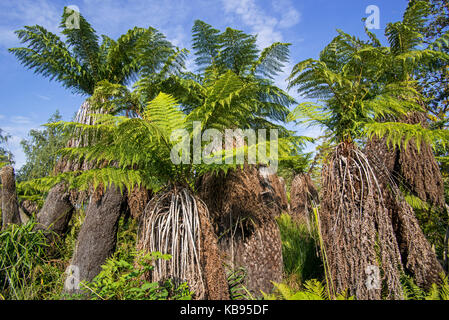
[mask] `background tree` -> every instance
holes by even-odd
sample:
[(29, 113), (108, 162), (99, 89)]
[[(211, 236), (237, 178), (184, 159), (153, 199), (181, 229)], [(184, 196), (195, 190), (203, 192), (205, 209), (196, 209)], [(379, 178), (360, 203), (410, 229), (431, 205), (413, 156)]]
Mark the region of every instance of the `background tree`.
[(6, 164), (9, 163), (14, 163), (12, 153), (7, 149), (6, 145), (11, 136), (6, 133), (0, 128), (0, 163)]
[[(58, 151), (66, 145), (68, 139), (63, 134), (63, 132), (59, 131), (53, 127), (47, 127), (42, 130), (30, 130), (28, 139), (23, 139), (21, 142), (22, 148), (26, 157), (26, 162), (20, 169), (18, 175), (18, 180), (23, 181), (40, 178), (51, 175), (54, 168), (58, 160)], [(49, 123), (54, 123), (60, 121), (62, 118), (58, 110), (46, 121)]]

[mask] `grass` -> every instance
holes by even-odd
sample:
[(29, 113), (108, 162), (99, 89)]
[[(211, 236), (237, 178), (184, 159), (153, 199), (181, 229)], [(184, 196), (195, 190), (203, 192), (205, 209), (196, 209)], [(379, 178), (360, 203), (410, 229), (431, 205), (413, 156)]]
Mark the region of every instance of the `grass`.
[(49, 260), (47, 257), (47, 249), (49, 249), (43, 231), (33, 231), (35, 223), (30, 221), (23, 225), (11, 225), (5, 230), (0, 233), (0, 294), (4, 299), (27, 300), (47, 298), (61, 276), (61, 265), (59, 260)]
[(283, 256), (285, 277), (288, 282), (295, 283), (302, 283), (311, 279), (322, 279), (324, 275), (323, 264), (319, 256), (319, 247), (317, 244), (317, 236), (314, 230), (310, 231), (306, 224), (300, 224), (292, 220), (291, 216), (284, 213), (277, 220), (280, 229), (282, 244), (282, 252)]

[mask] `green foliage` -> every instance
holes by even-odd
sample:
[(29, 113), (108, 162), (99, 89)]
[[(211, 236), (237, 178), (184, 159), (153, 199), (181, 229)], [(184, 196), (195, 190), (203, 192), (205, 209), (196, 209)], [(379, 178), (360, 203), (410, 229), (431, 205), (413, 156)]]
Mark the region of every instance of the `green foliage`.
[(48, 245), (43, 231), (34, 231), (33, 228), (35, 224), (32, 220), (23, 225), (11, 225), (5, 230), (0, 232), (0, 293), (6, 299), (36, 299), (43, 296), (50, 291), (55, 282), (59, 280), (59, 275), (58, 268), (48, 261), (46, 256)]
[[(36, 130), (32, 129), (29, 133), (29, 138), (21, 141), (21, 144), (26, 157), (26, 163), (19, 171), (17, 175), (17, 182), (44, 177), (50, 175), (58, 159), (58, 151), (62, 148), (64, 148), (67, 141), (67, 138), (62, 131), (54, 127), (47, 127), (43, 130)], [(55, 123), (61, 120), (61, 116), (58, 110), (49, 118), (48, 123)]]
[[(160, 93), (156, 98), (148, 102), (142, 114), (142, 118), (130, 118), (126, 117), (100, 114), (96, 115), (96, 125), (87, 125), (74, 122), (60, 122), (48, 125), (69, 132), (76, 132), (81, 137), (95, 137), (95, 143), (84, 147), (64, 148), (60, 150), (62, 156), (77, 161), (81, 159), (85, 161), (92, 161), (100, 166), (105, 163), (112, 166), (99, 169), (62, 173), (55, 177), (47, 177), (36, 180), (28, 181), (22, 184), (23, 189), (33, 189), (45, 191), (55, 184), (65, 180), (73, 188), (85, 191), (91, 184), (95, 187), (101, 185), (108, 186), (113, 183), (121, 188), (133, 189), (136, 185), (145, 187), (150, 190), (157, 191), (169, 184), (176, 184), (193, 185), (196, 175), (219, 170), (226, 170), (237, 167), (237, 163), (226, 164), (226, 158), (232, 156), (224, 150), (217, 153), (221, 160), (221, 164), (194, 163), (193, 159), (194, 155), (191, 151), (180, 155), (183, 161), (179, 164), (173, 161), (173, 154), (179, 146), (179, 139), (171, 140), (172, 136), (184, 139), (191, 139), (195, 133), (192, 125), (192, 117), (197, 117), (195, 112), (187, 116), (180, 110), (175, 99), (169, 95)], [(280, 158), (291, 150), (292, 141), (290, 137), (279, 138), (279, 154)], [(247, 151), (247, 147), (233, 149), (232, 157), (238, 152)], [(265, 146), (270, 151), (270, 141), (266, 141)], [(251, 147), (259, 148), (260, 144)], [(204, 141), (202, 147), (207, 145)]]
[(81, 287), (88, 288), (91, 294), (91, 299), (96, 300), (98, 299), (105, 300), (184, 300), (191, 299), (192, 295), (186, 283), (175, 285), (172, 280), (167, 280), (163, 283), (145, 281), (143, 277), (154, 269), (153, 264), (155, 260), (160, 259), (169, 260), (172, 256), (160, 254), (159, 252), (146, 254), (134, 252), (129, 256), (136, 259), (132, 262), (117, 258), (117, 254), (108, 259), (102, 267), (102, 271), (89, 283), (81, 283)]
[(413, 279), (407, 276), (403, 276), (401, 280), (404, 293), (404, 299), (407, 300), (449, 300), (449, 284), (448, 277), (444, 275), (441, 275), (441, 284), (433, 284), (431, 288), (427, 291), (424, 290), (417, 286)]
[(317, 237), (315, 229), (312, 231), (306, 224), (299, 224), (293, 221), (290, 215), (283, 213), (277, 220), (281, 234), (282, 246), (282, 253), (284, 265), (284, 270), (287, 276), (295, 275), (295, 278), (300, 284), (310, 279), (323, 277), (324, 275), (321, 259), (318, 256), (319, 249), (315, 238)]
[(382, 123), (370, 123), (365, 126), (365, 133), (370, 138), (374, 136), (381, 137), (386, 137), (386, 141), (387, 145), (393, 148), (396, 147), (406, 149), (412, 138), (419, 151), (423, 143), (432, 145), (433, 146), (439, 145), (445, 148), (449, 139), (449, 130), (440, 130), (436, 129), (434, 130), (425, 128), (420, 124), (409, 124), (397, 122), (384, 122)]
[(319, 60), (309, 59), (302, 61), (295, 66), (290, 77), (290, 87), (296, 87), (299, 93), (311, 99), (323, 99), (318, 103), (307, 102), (298, 106), (290, 116), (290, 120), (303, 119), (310, 123), (320, 125), (326, 129), (328, 137), (335, 142), (350, 142), (365, 138), (374, 132), (386, 137), (398, 144), (404, 136), (408, 140), (414, 135), (418, 144), (423, 139), (437, 143), (448, 138), (445, 132), (429, 132), (416, 127), (406, 126), (384, 121), (390, 119), (395, 120), (412, 111), (425, 111), (419, 103), (423, 99), (417, 88), (418, 82), (413, 78), (419, 68), (439, 60), (449, 61), (448, 55), (429, 46), (423, 49), (423, 37), (421, 33), (427, 11), (425, 3), (419, 1), (406, 10), (403, 21), (389, 24), (385, 31), (390, 47), (382, 47), (379, 40), (369, 32), (370, 40), (364, 41), (349, 35), (341, 31), (321, 53)]
[(6, 145), (11, 136), (7, 134), (0, 128), (0, 168), (5, 165), (9, 164), (14, 163), (12, 153), (7, 149)]
[[(241, 120), (230, 127), (237, 127), (242, 124), (242, 114), (248, 117), (242, 128), (250, 126), (254, 127), (265, 119), (283, 121), (288, 113), (288, 107), (294, 103), (294, 99), (285, 92), (274, 85), (272, 79), (279, 74), (287, 61), (289, 56), (289, 44), (276, 43), (265, 49), (259, 54), (256, 43), (256, 38), (241, 31), (228, 28), (223, 33), (198, 19), (193, 26), (193, 46), (196, 63), (200, 73), (199, 75), (186, 74), (170, 79), (170, 86), (166, 92), (174, 95), (183, 105), (187, 114), (196, 109), (203, 109), (202, 113), (217, 113), (208, 109), (221, 107), (219, 113), (226, 112), (232, 120), (236, 119)], [(268, 123), (269, 128), (273, 126)]]
[(24, 66), (52, 80), (58, 81), (65, 87), (77, 93), (92, 95), (98, 82), (105, 80), (111, 83), (120, 84), (126, 84), (130, 81), (135, 80), (136, 75), (142, 70), (144, 63), (146, 68), (159, 69), (169, 55), (173, 52), (171, 44), (155, 29), (150, 27), (146, 29), (134, 27), (115, 41), (106, 36), (102, 36), (102, 43), (90, 24), (80, 15), (79, 28), (70, 28), (66, 26), (66, 19), (70, 16), (70, 12), (65, 7), (60, 27), (65, 38), (65, 42), (58, 37), (41, 26), (27, 26), (15, 32), (24, 47), (14, 48), (9, 49)]
[(229, 270), (227, 273), (227, 279), (229, 286), (229, 291), (231, 300), (255, 300), (254, 296), (250, 293), (244, 284), (247, 276), (246, 268), (242, 267), (235, 270)]
[[(264, 294), (264, 299), (269, 300), (331, 300), (327, 293), (326, 289), (322, 282), (315, 279), (313, 279), (305, 282), (302, 289), (298, 290), (293, 289), (287, 285), (282, 283), (274, 283), (275, 287), (275, 292), (272, 294)], [(348, 296), (347, 292), (336, 296), (335, 300), (354, 300), (354, 297)]]

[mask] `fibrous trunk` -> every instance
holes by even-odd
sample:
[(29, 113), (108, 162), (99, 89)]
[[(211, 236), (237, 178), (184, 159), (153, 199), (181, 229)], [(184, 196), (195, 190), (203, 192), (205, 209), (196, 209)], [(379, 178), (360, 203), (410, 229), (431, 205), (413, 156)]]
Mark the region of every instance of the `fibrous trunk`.
[(310, 218), (312, 211), (312, 209), (318, 205), (319, 201), (318, 191), (316, 190), (309, 173), (298, 173), (294, 178), (291, 185), (290, 194), (290, 213), (294, 221), (310, 224)]
[[(393, 223), (395, 233), (399, 246), (403, 265), (406, 271), (413, 275), (418, 285), (423, 288), (428, 288), (434, 283), (440, 282), (439, 274), (443, 272), (443, 269), (420, 227), (412, 208), (404, 199), (399, 186), (405, 184), (407, 190), (435, 204), (439, 203), (440, 193), (438, 183), (440, 172), (436, 173), (434, 169), (435, 158), (430, 150), (425, 151), (427, 147), (422, 146), (422, 154), (416, 154), (416, 158), (409, 157), (409, 153), (387, 147), (386, 141), (373, 138), (367, 143), (366, 152), (371, 162), (376, 168), (379, 173), (379, 179), (384, 195), (386, 205)], [(418, 168), (413, 183), (405, 176), (411, 176), (413, 167)], [(416, 148), (411, 141), (408, 150)], [(430, 180), (430, 174), (436, 179)]]
[(283, 178), (271, 173), (266, 167), (261, 166), (259, 169), (259, 173), (262, 179), (261, 178), (262, 185), (264, 189), (263, 194), (264, 202), (272, 208), (272, 211), (284, 212), (288, 212), (289, 208), (287, 196), (287, 192), (285, 182)]
[(210, 174), (203, 176), (198, 182), (200, 199), (204, 200), (210, 211), (222, 258), (227, 267), (231, 271), (241, 268), (246, 270), (245, 286), (255, 296), (261, 296), (261, 291), (270, 292), (273, 288), (272, 281), (281, 282), (283, 272), (282, 249), (279, 229), (275, 219), (281, 212), (282, 205), (275, 202), (276, 196), (272, 189), (267, 187), (267, 181), (264, 174), (260, 175), (257, 168), (245, 165), (244, 169), (238, 169), (216, 175)]
[(382, 286), (387, 289), (387, 296), (391, 299), (402, 299), (402, 291), (400, 281), (401, 259), (391, 219), (385, 204), (382, 191), (374, 171), (365, 155), (352, 144), (340, 144), (323, 168), (322, 181), (322, 200), (319, 215), (320, 227), (325, 249), (324, 261), (327, 267), (327, 274), (331, 284), (332, 294), (339, 294), (346, 290), (359, 299), (382, 299)]
[[(393, 180), (397, 185), (402, 186), (409, 192), (417, 196), (424, 201), (443, 208), (445, 204), (444, 191), (444, 184), (441, 172), (430, 145), (424, 142), (418, 148), (415, 140), (411, 139), (408, 144), (400, 149), (395, 147), (387, 146), (385, 139), (379, 139), (375, 137), (368, 142), (366, 149), (366, 153), (374, 160), (382, 164), (388, 171)], [(425, 115), (416, 111), (401, 119), (400, 122), (411, 124), (420, 124), (426, 128)]]
[(2, 185), (2, 199), (1, 203), (2, 215), (2, 231), (10, 224), (21, 224), (21, 218), (20, 218), (18, 201), (16, 191), (15, 179), (14, 170), (12, 166), (4, 166), (0, 171), (0, 177)]
[(178, 285), (183, 282), (187, 282), (190, 289), (195, 293), (195, 299), (229, 299), (229, 293), (224, 270), (218, 253), (217, 239), (210, 223), (210, 217), (206, 206), (194, 196), (188, 188), (176, 187), (162, 192), (154, 197), (149, 203), (144, 213), (139, 230), (138, 248), (150, 252), (160, 252), (173, 256), (169, 261), (161, 260), (155, 261), (155, 268), (147, 277), (152, 281), (162, 281), (170, 278)]
[[(76, 270), (76, 273), (79, 277), (79, 281), (92, 281), (95, 276), (101, 271), (101, 267), (112, 254), (115, 250), (119, 218), (121, 213), (125, 208), (125, 198), (121, 191), (114, 186), (109, 186), (97, 200), (92, 197), (87, 208), (85, 218), (79, 233), (75, 250), (71, 263), (72, 270)], [(85, 292), (82, 288), (66, 289), (67, 293), (78, 293)]]

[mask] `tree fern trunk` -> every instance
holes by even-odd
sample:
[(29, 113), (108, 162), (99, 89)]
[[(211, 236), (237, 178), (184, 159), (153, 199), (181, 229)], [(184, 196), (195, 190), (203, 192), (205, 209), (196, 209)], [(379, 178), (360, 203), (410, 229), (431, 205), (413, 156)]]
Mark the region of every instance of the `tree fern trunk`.
[(2, 231), (10, 224), (21, 224), (18, 201), (16, 191), (15, 179), (14, 170), (12, 166), (4, 166), (0, 171), (0, 176), (2, 184), (2, 199), (1, 203), (2, 215)]
[[(444, 271), (445, 269), (446, 273), (449, 273), (449, 226), (446, 231), (445, 239), (444, 244), (444, 258), (443, 256), (444, 264)], [(446, 212), (449, 216), (449, 207), (446, 203), (445, 208), (446, 208)]]
[(291, 205), (290, 206), (290, 213), (294, 221), (303, 222), (310, 224), (310, 216), (312, 212), (312, 208), (319, 203), (319, 198), (318, 193), (315, 187), (309, 174), (305, 173), (300, 173), (294, 177), (291, 185), (290, 198)]
[(257, 169), (251, 166), (245, 166), (244, 169), (231, 170), (227, 174), (221, 173), (217, 176), (210, 174), (203, 177), (198, 181), (199, 196), (207, 205), (213, 222), (214, 230), (218, 237), (218, 243), (223, 261), (231, 271), (244, 267), (246, 274), (245, 285), (254, 296), (261, 297), (261, 291), (270, 292), (273, 288), (272, 281), (281, 282), (283, 270), (282, 249), (279, 229), (274, 218), (279, 215), (282, 205), (273, 202), (276, 197), (268, 191), (264, 177), (260, 175)]
[[(365, 150), (378, 174), (379, 181), (382, 186), (384, 200), (393, 224), (395, 234), (400, 250), (402, 262), (404, 269), (413, 275), (418, 285), (423, 288), (428, 288), (434, 283), (439, 281), (439, 273), (443, 272), (443, 269), (420, 227), (413, 210), (403, 198), (399, 186), (407, 176), (411, 176), (410, 170), (406, 177), (403, 173), (402, 165), (405, 161), (399, 160), (407, 157), (398, 150), (388, 148), (385, 141), (374, 138), (368, 142)], [(408, 168), (415, 167), (423, 167), (418, 172), (425, 172), (426, 175), (417, 174), (414, 178), (414, 183), (403, 182), (416, 194), (423, 196), (425, 200), (438, 204), (440, 202), (439, 177), (434, 175), (437, 182), (427, 181), (431, 171), (424, 168), (434, 168), (435, 159), (431, 152), (415, 158), (407, 158)]]
[[(71, 262), (71, 266), (79, 271), (79, 281), (92, 281), (95, 276), (101, 271), (101, 265), (112, 255), (115, 250), (119, 218), (122, 211), (124, 210), (125, 198), (121, 191), (113, 185), (105, 190), (103, 195), (96, 199), (92, 196), (86, 211), (86, 216), (78, 236), (75, 252)], [(66, 287), (65, 292), (70, 293), (84, 293), (83, 288), (75, 289), (67, 289)]]
[(42, 208), (37, 216), (37, 223), (35, 227), (36, 230), (44, 230), (48, 232), (48, 237), (50, 241), (55, 240), (53, 232), (60, 236), (64, 236), (68, 228), (68, 225), (74, 211), (74, 208), (70, 201), (70, 194), (67, 190), (67, 185), (60, 183), (51, 189)]

